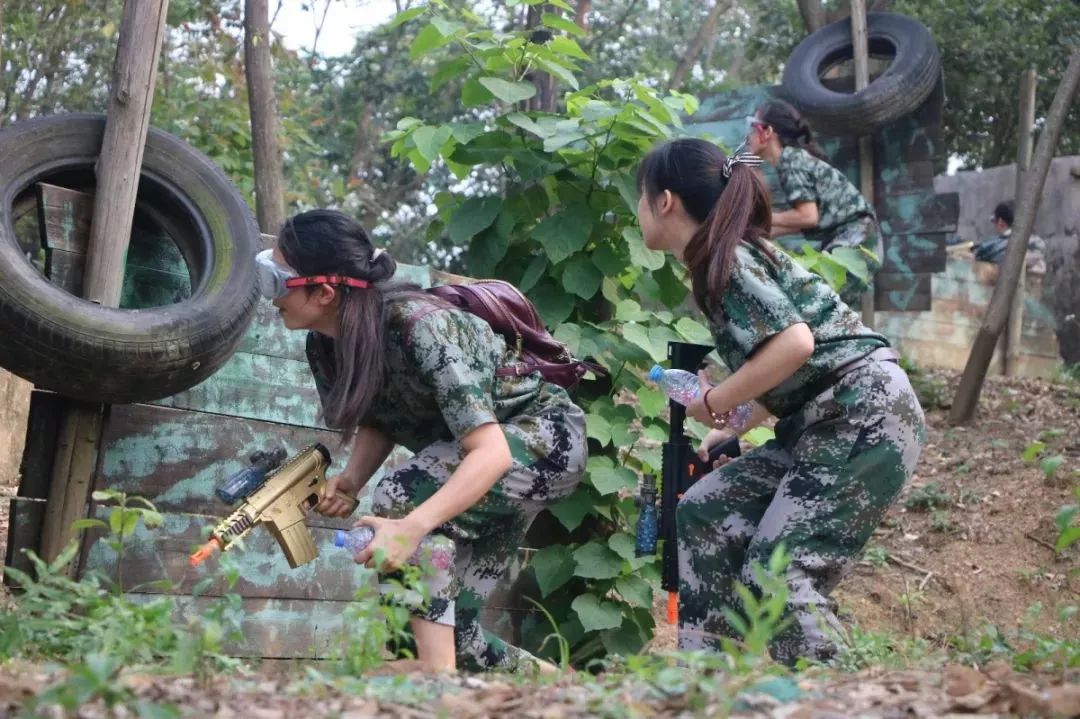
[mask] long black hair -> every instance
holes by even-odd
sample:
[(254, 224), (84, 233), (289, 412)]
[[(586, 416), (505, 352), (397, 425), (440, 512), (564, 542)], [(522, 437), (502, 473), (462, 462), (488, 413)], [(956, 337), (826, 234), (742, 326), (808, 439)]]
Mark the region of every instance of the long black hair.
[(388, 305), (393, 301), (411, 298), (433, 300), (415, 284), (391, 280), (397, 269), (397, 262), (385, 251), (377, 253), (365, 229), (354, 219), (336, 210), (321, 209), (301, 213), (287, 220), (278, 237), (278, 246), (287, 263), (301, 275), (338, 274), (369, 281), (372, 285), (363, 289), (338, 287), (337, 335), (334, 343), (334, 367), (331, 389), (324, 402), (323, 415), (327, 426), (343, 429), (343, 441), (351, 437), (365, 417), (382, 384), (385, 371), (385, 343)]
[(799, 112), (787, 102), (777, 99), (771, 99), (760, 105), (756, 111), (756, 115), (762, 123), (773, 128), (783, 146), (793, 146), (803, 149), (820, 160), (829, 161), (816, 141), (812, 130), (809, 125)]
[(760, 249), (770, 260), (776, 260), (768, 242), (771, 229), (771, 201), (767, 187), (759, 172), (749, 166), (736, 163), (731, 168), (730, 177), (724, 178), (725, 154), (713, 143), (698, 138), (685, 138), (667, 142), (649, 151), (639, 167), (637, 177), (638, 186), (652, 206), (663, 191), (668, 190), (679, 197), (688, 214), (702, 224), (685, 248), (683, 259), (689, 269), (695, 299), (699, 307), (708, 314), (719, 305), (731, 274), (736, 248), (741, 241)]

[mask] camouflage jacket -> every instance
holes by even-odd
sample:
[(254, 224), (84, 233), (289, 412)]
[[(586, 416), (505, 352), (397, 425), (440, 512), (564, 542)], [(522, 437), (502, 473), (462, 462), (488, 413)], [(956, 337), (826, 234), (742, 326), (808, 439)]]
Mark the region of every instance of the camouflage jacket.
[(781, 418), (790, 415), (823, 389), (821, 385), (835, 369), (889, 344), (885, 337), (872, 331), (862, 324), (860, 317), (843, 302), (824, 280), (800, 266), (781, 250), (774, 250), (776, 262), (772, 262), (758, 250), (743, 243), (737, 249), (730, 279), (720, 304), (707, 313), (719, 356), (733, 372), (743, 365), (766, 340), (792, 325), (805, 322), (812, 331), (816, 347), (809, 360), (784, 382), (757, 399), (774, 415)]
[[(389, 307), (385, 340), (386, 368), (381, 387), (362, 426), (375, 428), (414, 453), (434, 442), (461, 438), (483, 424), (543, 413), (548, 419), (563, 409), (577, 411), (564, 388), (545, 382), (538, 374), (516, 377), (495, 377), (496, 368), (516, 363), (515, 355), (483, 319), (462, 310), (441, 308), (433, 311), (422, 299), (395, 302)], [(308, 357), (319, 393), (324, 404), (332, 383), (332, 340), (310, 332), (308, 339)]]
[(788, 146), (783, 148), (777, 167), (779, 181), (790, 205), (805, 201), (816, 202), (819, 218), (817, 228), (803, 230), (802, 234), (810, 241), (826, 244), (836, 230), (863, 216), (876, 217), (873, 209), (857, 189), (839, 170), (802, 149)]

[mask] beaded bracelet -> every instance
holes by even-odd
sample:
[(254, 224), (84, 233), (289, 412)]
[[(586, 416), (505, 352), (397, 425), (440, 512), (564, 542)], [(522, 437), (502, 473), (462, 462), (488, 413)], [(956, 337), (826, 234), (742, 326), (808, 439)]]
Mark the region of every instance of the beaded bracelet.
[(703, 396), (703, 402), (713, 421), (716, 428), (721, 429), (729, 427), (739, 433), (747, 424), (752, 414), (752, 405), (748, 402), (743, 403), (731, 409), (719, 414), (713, 411), (708, 401), (708, 394), (717, 387), (710, 387)]

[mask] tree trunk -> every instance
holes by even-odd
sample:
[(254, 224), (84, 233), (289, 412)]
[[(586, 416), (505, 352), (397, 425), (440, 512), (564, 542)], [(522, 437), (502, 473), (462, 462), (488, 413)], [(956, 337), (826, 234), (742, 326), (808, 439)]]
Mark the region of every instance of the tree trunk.
[(821, 0), (798, 0), (798, 7), (808, 34), (811, 34), (822, 28), (826, 23), (826, 15)]
[(1017, 215), (1003, 264), (983, 323), (976, 337), (950, 411), (950, 423), (957, 424), (968, 422), (974, 415), (982, 385), (998, 338), (1003, 329), (1025, 260), (1027, 246), (1053, 155), (1061, 135), (1065, 119), (1080, 86), (1080, 49), (1074, 49), (1051, 106), (1041, 135), (1038, 141), (1031, 168), (1025, 175), (1023, 193), (1017, 202)]
[(268, 234), (277, 234), (285, 222), (284, 187), (282, 164), (277, 134), (277, 108), (269, 40), (269, 9), (267, 0), (245, 0), (245, 74), (247, 82), (253, 153), (256, 197), (256, 215), (261, 231)]
[(720, 15), (729, 10), (732, 4), (732, 0), (716, 0), (703, 23), (695, 34), (673, 72), (667, 87), (669, 91), (680, 89), (701, 52), (715, 34)]
[[(541, 70), (532, 70), (532, 80), (537, 90), (536, 95), (527, 102), (528, 109), (543, 112), (555, 112), (556, 107), (555, 78), (548, 73)], [(526, 20), (526, 28), (542, 29), (541, 20), (543, 13), (551, 9), (546, 4), (529, 5)]]
[(592, 7), (592, 0), (578, 0), (578, 1), (575, 11), (575, 23), (584, 30), (588, 31), (588, 15)]

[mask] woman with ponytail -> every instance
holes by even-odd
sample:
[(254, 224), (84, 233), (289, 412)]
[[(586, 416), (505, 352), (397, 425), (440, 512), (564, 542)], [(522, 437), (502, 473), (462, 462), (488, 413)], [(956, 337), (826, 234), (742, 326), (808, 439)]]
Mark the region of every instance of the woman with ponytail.
[(352, 455), (341, 473), (331, 477), (317, 511), (329, 516), (346, 517), (351, 508), (335, 492), (356, 496), (398, 444), (415, 455), (381, 480), (372, 492), (373, 514), (356, 522), (374, 528), (376, 537), (355, 559), (372, 567), (376, 556), (385, 557), (379, 571), (390, 572), (402, 566), (426, 534), (437, 533), (453, 539), (456, 546), (456, 565), (427, 579), (429, 600), (410, 611), (420, 661), (430, 670), (511, 668), (528, 655), (487, 634), (478, 623), (479, 611), (514, 556), (532, 520), (542, 509), (572, 492), (582, 477), (586, 459), (585, 415), (562, 388), (545, 382), (539, 375), (497, 376), (496, 369), (517, 363), (515, 351), (484, 320), (423, 292), (417, 285), (393, 280), (397, 264), (387, 252), (374, 248), (360, 223), (335, 210), (314, 210), (289, 219), (279, 234), (277, 248), (256, 258), (261, 291), (278, 308), (286, 328), (308, 331), (308, 353), (327, 426), (342, 430), (344, 442), (352, 440)]
[[(774, 237), (800, 233), (810, 241), (817, 243), (821, 251), (830, 252), (840, 247), (864, 248), (874, 254), (866, 256), (870, 278), (880, 268), (883, 255), (881, 235), (874, 210), (857, 189), (841, 172), (828, 163), (804, 118), (789, 103), (773, 99), (762, 104), (752, 117), (747, 118), (748, 128), (747, 143), (749, 150), (776, 167), (780, 184), (792, 209), (774, 214), (770, 235)], [(852, 307), (859, 307), (861, 296), (870, 286), (851, 273), (840, 296)]]
[[(696, 482), (681, 498), (676, 513), (680, 581), (679, 647), (722, 649), (721, 639), (738, 636), (724, 609), (741, 610), (735, 581), (761, 592), (755, 565), (766, 565), (774, 549), (782, 544), (792, 558), (786, 570), (790, 624), (770, 645), (774, 658), (792, 665), (799, 657), (825, 661), (834, 655), (841, 630), (830, 593), (856, 557), (913, 471), (925, 438), (924, 413), (886, 338), (864, 327), (859, 317), (818, 277), (769, 244), (772, 221), (769, 192), (754, 165), (762, 160), (746, 152), (726, 157), (717, 146), (700, 139), (679, 139), (657, 147), (645, 157), (638, 172), (640, 223), (646, 246), (671, 253), (686, 265), (697, 305), (706, 316), (720, 357), (733, 373), (720, 384), (710, 385), (701, 374), (701, 392), (686, 413), (712, 428), (698, 449), (703, 459), (710, 448), (733, 433), (743, 433), (773, 414), (778, 420), (775, 439), (717, 468)], [(749, 401), (754, 405), (749, 420), (735, 427), (736, 408)]]

